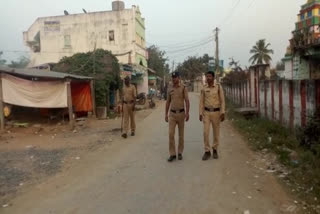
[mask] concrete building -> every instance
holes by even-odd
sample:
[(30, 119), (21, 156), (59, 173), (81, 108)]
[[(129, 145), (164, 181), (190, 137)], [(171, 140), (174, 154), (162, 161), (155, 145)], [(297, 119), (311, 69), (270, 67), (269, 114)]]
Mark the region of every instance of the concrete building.
[(320, 20), (320, 0), (308, 0), (307, 3), (301, 6), (301, 9), (298, 15), (298, 20), (295, 26), (295, 30), (292, 32), (292, 38), (290, 41), (290, 46), (287, 50), (286, 55), (283, 61), (285, 65), (285, 70), (284, 75), (286, 79), (302, 80), (313, 79), (320, 79), (320, 65), (319, 61), (320, 57), (320, 26), (319, 28)]
[[(29, 68), (48, 63), (54, 63), (66, 56), (71, 56), (76, 53), (92, 51), (99, 48), (109, 50), (116, 55), (120, 63), (125, 64), (132, 64), (141, 66), (147, 68), (147, 56), (145, 38), (145, 20), (141, 15), (139, 7), (133, 5), (131, 9), (126, 9), (123, 1), (113, 1), (111, 11), (92, 12), (79, 14), (69, 14), (66, 10), (64, 16), (55, 16), (38, 18), (30, 27), (27, 31), (23, 33), (24, 42), (31, 50), (31, 62)], [(148, 88), (148, 80), (147, 71), (145, 68), (144, 82), (138, 86), (141, 92), (147, 92)]]

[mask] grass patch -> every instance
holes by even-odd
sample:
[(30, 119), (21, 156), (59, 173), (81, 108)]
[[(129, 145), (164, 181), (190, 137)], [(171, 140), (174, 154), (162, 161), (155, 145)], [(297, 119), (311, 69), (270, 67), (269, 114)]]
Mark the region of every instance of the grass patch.
[[(302, 129), (291, 130), (280, 125), (279, 123), (262, 118), (258, 118), (246, 119), (244, 116), (234, 111), (237, 106), (228, 100), (227, 102), (228, 110), (228, 118), (239, 131), (243, 135), (247, 138), (251, 148), (257, 151), (263, 150), (275, 153), (277, 156), (279, 162), (285, 166), (290, 172), (286, 179), (296, 187), (300, 186), (297, 191), (298, 196), (310, 204), (317, 205), (320, 201), (320, 140), (312, 136), (308, 136), (311, 130), (317, 133), (317, 131), (312, 128), (302, 130)], [(306, 140), (311, 138), (313, 138), (312, 144)], [(315, 140), (314, 139), (318, 140), (318, 144)]]

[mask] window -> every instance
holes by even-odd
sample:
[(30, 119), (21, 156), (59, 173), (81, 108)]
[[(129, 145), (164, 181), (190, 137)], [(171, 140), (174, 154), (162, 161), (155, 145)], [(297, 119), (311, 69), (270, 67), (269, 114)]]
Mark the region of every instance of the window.
[(305, 16), (304, 14), (301, 14), (300, 19), (303, 20), (304, 20)]
[(112, 30), (113, 31), (109, 31), (109, 41), (114, 41), (115, 40), (114, 31)]
[(308, 18), (312, 17), (312, 10), (310, 11), (308, 11)]
[(65, 35), (64, 38), (64, 47), (66, 48), (70, 48), (71, 46), (71, 36), (69, 35)]

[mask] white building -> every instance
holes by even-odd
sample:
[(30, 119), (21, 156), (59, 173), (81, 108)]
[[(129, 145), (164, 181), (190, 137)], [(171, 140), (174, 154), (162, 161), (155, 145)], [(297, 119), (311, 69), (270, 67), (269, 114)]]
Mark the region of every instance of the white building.
[[(145, 20), (141, 16), (139, 7), (133, 6), (129, 9), (125, 9), (124, 1), (116, 1), (112, 3), (112, 11), (91, 12), (87, 13), (85, 10), (83, 14), (68, 14), (66, 10), (65, 15), (61, 16), (43, 17), (36, 20), (27, 31), (23, 33), (25, 43), (31, 50), (31, 62), (29, 66), (32, 67), (47, 63), (55, 63), (66, 56), (71, 56), (76, 53), (92, 51), (101, 48), (106, 50), (110, 50), (113, 54), (117, 55), (119, 62), (125, 64), (130, 63), (140, 65), (147, 68), (147, 55), (145, 41)], [(146, 72), (144, 84), (140, 86), (140, 92), (147, 92), (148, 88), (148, 77)]]

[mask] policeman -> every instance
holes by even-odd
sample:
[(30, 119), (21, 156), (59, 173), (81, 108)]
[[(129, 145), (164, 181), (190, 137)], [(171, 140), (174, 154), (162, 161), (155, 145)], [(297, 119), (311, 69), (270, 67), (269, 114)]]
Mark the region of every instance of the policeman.
[(214, 142), (212, 147), (213, 149), (213, 158), (218, 160), (218, 154), (217, 150), (219, 145), (220, 137), (220, 122), (223, 122), (225, 119), (225, 101), (224, 94), (222, 86), (214, 81), (215, 75), (213, 71), (209, 71), (206, 75), (207, 84), (201, 91), (200, 97), (199, 112), (199, 121), (203, 121), (204, 127), (204, 144), (205, 152), (201, 160), (208, 160), (211, 156), (211, 151), (210, 153), (211, 148), (209, 142), (210, 124), (212, 124), (214, 137)]
[[(182, 155), (184, 148), (184, 127), (185, 121), (189, 121), (189, 111), (190, 105), (187, 88), (183, 85), (180, 84), (180, 76), (179, 72), (172, 72), (172, 78), (173, 86), (168, 92), (166, 106), (166, 110), (165, 121), (169, 123), (169, 150), (170, 156), (168, 160), (170, 162), (176, 160), (175, 134), (176, 125), (178, 126), (179, 134), (178, 157), (179, 160), (182, 160)], [(169, 109), (170, 109), (170, 114), (168, 118)]]
[(124, 123), (124, 127), (122, 135), (123, 138), (127, 138), (127, 136), (129, 125), (129, 120), (130, 118), (131, 132), (131, 136), (134, 136), (135, 134), (136, 125), (135, 122), (135, 113), (136, 95), (137, 97), (136, 89), (134, 85), (130, 84), (130, 78), (128, 75), (125, 79), (125, 84), (123, 88), (123, 94), (122, 103), (123, 109)]

